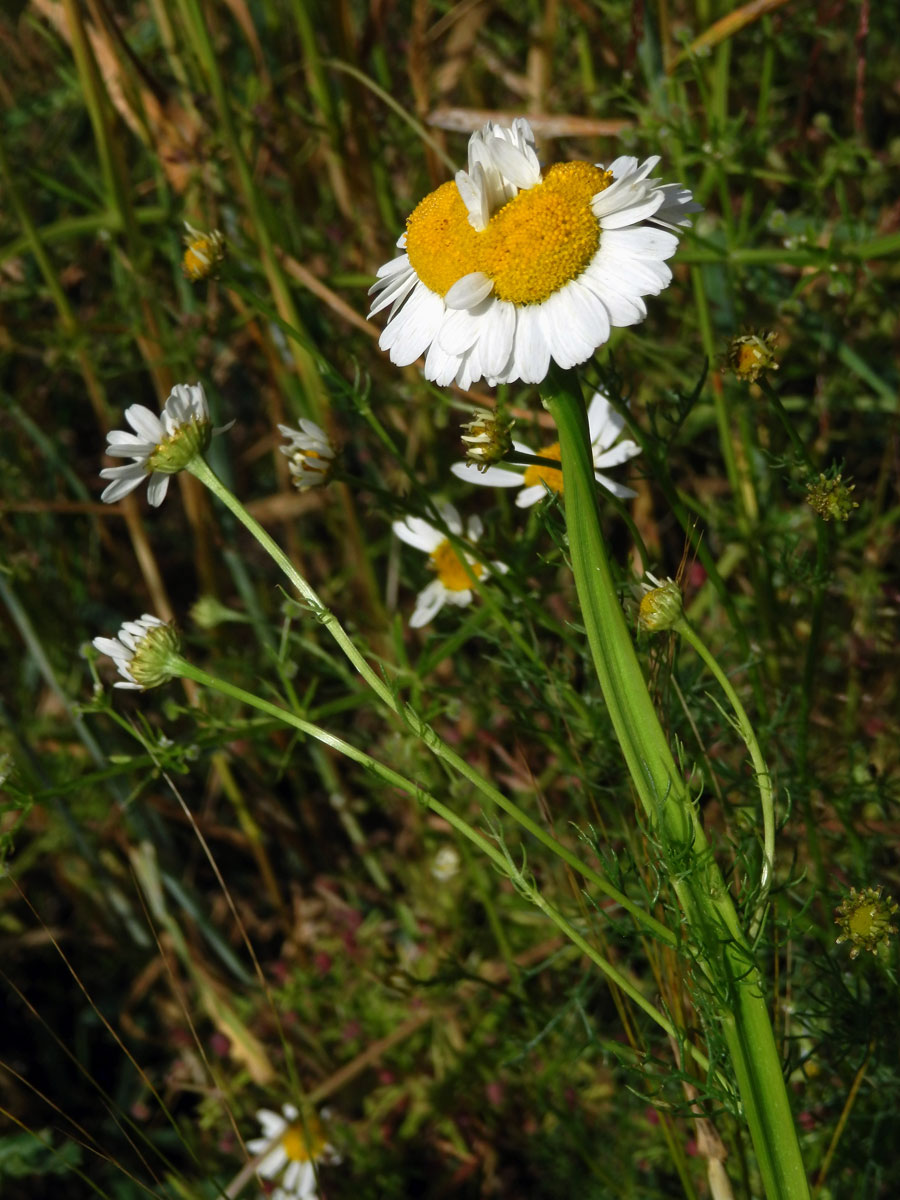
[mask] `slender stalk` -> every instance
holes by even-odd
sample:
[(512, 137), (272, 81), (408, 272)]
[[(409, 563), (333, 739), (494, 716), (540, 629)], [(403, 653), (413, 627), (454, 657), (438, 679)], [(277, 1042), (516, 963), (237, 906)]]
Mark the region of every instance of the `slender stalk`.
[(218, 497), (273, 559), (300, 594), (317, 620), (322, 624), (366, 683), (386, 707), (397, 716), (440, 759), (457, 773), (465, 778), (487, 799), (507, 814), (541, 843), (564, 861), (578, 874), (624, 908), (646, 931), (670, 946), (676, 943), (675, 935), (661, 923), (647, 913), (574, 854), (485, 779), (467, 762), (452, 750), (426, 722), (407, 704), (401, 701), (389, 684), (370, 665), (336, 618), (278, 545), (225, 486), (201, 457), (196, 457), (186, 468)]
[(672, 1023), (652, 1005), (633, 983), (602, 956), (542, 894), (529, 876), (515, 864), (505, 847), (496, 845), (456, 813), (418, 785), (341, 738), (279, 706), (212, 675), (183, 659), (173, 660), (172, 668), (184, 677), (256, 709), (350, 758), (387, 783), (424, 804), (480, 850), (513, 882), (517, 889), (541, 910), (593, 964), (672, 1038), (679, 1042), (704, 1070), (709, 1070), (709, 1060), (681, 1038)]
[(687, 934), (697, 962), (706, 975), (732, 1065), (768, 1200), (808, 1200), (809, 1190), (768, 1010), (764, 985), (718, 867), (714, 861), (687, 786), (672, 757), (651, 700), (618, 599), (600, 527), (586, 410), (576, 375), (553, 370), (542, 389), (542, 400), (556, 421), (560, 438), (566, 515), (573, 572), (590, 648), (610, 717), (637, 792), (684, 915)]
[(761, 874), (759, 904), (763, 901), (770, 888), (774, 866), (775, 832), (774, 797), (771, 778), (750, 720), (735, 690), (715, 659), (686, 619), (682, 617), (673, 627), (691, 646), (709, 669), (724, 692), (734, 711), (737, 728), (750, 755), (760, 796), (764, 834), (764, 860)]

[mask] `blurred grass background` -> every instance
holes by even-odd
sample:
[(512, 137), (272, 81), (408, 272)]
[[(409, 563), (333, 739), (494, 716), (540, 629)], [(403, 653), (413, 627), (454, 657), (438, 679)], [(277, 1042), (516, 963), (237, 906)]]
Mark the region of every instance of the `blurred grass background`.
[[(459, 423), (487, 393), (443, 392), (386, 360), (365, 317), (367, 289), (418, 199), (465, 160), (466, 137), (489, 117), (529, 115), (544, 160), (662, 154), (661, 174), (689, 185), (707, 209), (675, 259), (675, 279), (639, 328), (617, 332), (586, 377), (627, 401), (645, 450), (635, 469), (633, 517), (657, 574), (674, 574), (687, 546), (686, 594), (700, 629), (752, 712), (780, 791), (779, 875), (769, 950), (773, 1013), (819, 1198), (896, 1196), (900, 1101), (895, 948), (852, 960), (835, 941), (834, 908), (852, 886), (898, 890), (897, 386), (900, 135), (895, 12), (869, 3), (463, 3), (29, 0), (0, 13), (0, 347), (3, 850), (0, 1180), (4, 1196), (214, 1197), (239, 1173), (257, 1109), (301, 1096), (334, 1112), (329, 1134), (345, 1160), (321, 1174), (327, 1197), (702, 1197), (710, 1148), (690, 1114), (696, 1095), (727, 1152), (736, 1196), (755, 1196), (753, 1164), (726, 1096), (675, 1073), (672, 1047), (440, 822), (343, 760), (223, 701), (173, 684), (162, 692), (94, 696), (85, 644), (145, 610), (179, 621), (188, 653), (227, 679), (285, 701), (432, 789), (482, 827), (496, 818), (376, 707), (248, 538), (184, 475), (158, 512), (139, 493), (111, 509), (98, 502), (104, 438), (134, 401), (158, 409), (174, 383), (203, 380), (217, 423), (238, 422), (212, 449), (213, 462), (412, 703), (517, 802), (663, 918), (674, 910), (654, 873), (584, 651), (555, 502), (521, 513), (510, 496), (455, 480)], [(643, 645), (669, 729), (679, 740), (737, 895), (753, 863), (756, 815), (744, 757), (695, 658), (663, 643)], [(405, 627), (425, 563), (391, 539), (390, 520), (441, 495), (485, 519), (484, 553), (511, 566), (492, 603), (446, 613), (418, 636)], [(509, 849), (622, 971), (716, 1051), (689, 964), (651, 943), (506, 828)], [(853, 478), (857, 508), (846, 525), (823, 525), (805, 503), (806, 473), (766, 395), (723, 370), (729, 338), (756, 329), (777, 331), (781, 368), (770, 380), (817, 468)], [(342, 446), (345, 482), (301, 495), (292, 490), (274, 424), (315, 417)], [(226, 235), (221, 277), (192, 284), (182, 270), (184, 221)], [(504, 390), (523, 440), (554, 441), (533, 388)], [(640, 568), (628, 528), (611, 507), (605, 517), (631, 612)], [(434, 855), (452, 844), (460, 871), (438, 880)]]

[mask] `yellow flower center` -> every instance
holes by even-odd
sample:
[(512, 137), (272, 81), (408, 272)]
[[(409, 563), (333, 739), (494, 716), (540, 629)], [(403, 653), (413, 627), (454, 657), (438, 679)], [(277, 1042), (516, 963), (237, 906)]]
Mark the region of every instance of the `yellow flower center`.
[(319, 1158), (326, 1145), (326, 1140), (320, 1123), (313, 1115), (306, 1119), (306, 1128), (299, 1122), (290, 1125), (281, 1138), (281, 1145), (290, 1160), (300, 1162), (313, 1161)]
[(600, 226), (590, 207), (592, 198), (611, 184), (612, 174), (586, 163), (574, 162), (551, 166), (541, 183), (522, 191), (491, 216), (486, 230), (473, 230), (455, 182), (447, 182), (422, 200), (407, 221), (407, 254), (418, 277), (429, 289), (443, 296), (462, 276), (481, 271), (493, 281), (495, 297), (520, 305), (542, 302), (581, 274), (599, 247)]
[(444, 539), (430, 555), (430, 564), (437, 574), (439, 580), (448, 591), (460, 591), (468, 589), (472, 586), (472, 574), (477, 579), (481, 577), (483, 570), (482, 564), (475, 562), (466, 564), (448, 540)]
[[(541, 483), (545, 484), (547, 488), (559, 494), (563, 494), (563, 475), (561, 470), (535, 465), (529, 465), (523, 475), (524, 485), (529, 487)], [(557, 443), (540, 451), (540, 457), (561, 461), (560, 443)]]

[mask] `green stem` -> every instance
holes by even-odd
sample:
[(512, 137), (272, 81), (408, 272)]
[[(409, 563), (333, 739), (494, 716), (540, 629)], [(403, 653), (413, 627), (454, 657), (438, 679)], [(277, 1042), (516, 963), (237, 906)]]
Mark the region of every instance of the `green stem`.
[(385, 782), (421, 802), (485, 854), (502, 873), (564, 933), (566, 937), (669, 1036), (685, 1048), (703, 1070), (710, 1070), (709, 1060), (681, 1037), (671, 1022), (652, 1005), (633, 983), (602, 956), (540, 892), (534, 883), (514, 862), (501, 843), (500, 848), (452, 810), (414, 782), (327, 730), (303, 719), (290, 711), (210, 674), (184, 659), (173, 657), (169, 664), (172, 672), (254, 708), (327, 746), (362, 766)]
[(699, 966), (706, 974), (732, 1064), (768, 1200), (808, 1200), (809, 1190), (768, 1011), (764, 984), (738, 920), (732, 900), (712, 855), (686, 784), (671, 755), (648, 691), (616, 592), (600, 525), (586, 411), (576, 375), (553, 369), (542, 389), (542, 400), (556, 421), (560, 439), (567, 527), (575, 583), (593, 660), (610, 717), (634, 784), (685, 917), (685, 926)]
[(714, 676), (725, 694), (734, 711), (737, 728), (750, 755), (760, 796), (764, 834), (764, 859), (760, 881), (759, 905), (763, 902), (771, 885), (774, 866), (775, 830), (774, 796), (771, 778), (750, 720), (735, 690), (713, 656), (685, 618), (683, 616), (673, 627), (692, 647)]
[(588, 866), (485, 779), (467, 762), (452, 750), (410, 706), (400, 700), (391, 687), (370, 665), (336, 618), (278, 545), (218, 478), (206, 462), (199, 455), (185, 468), (208, 487), (245, 527), (273, 559), (373, 692), (435, 755), (468, 781), (488, 800), (510, 816), (514, 821), (586, 880), (620, 905), (649, 933), (670, 946), (676, 943), (675, 935), (664, 925), (648, 914), (601, 875)]

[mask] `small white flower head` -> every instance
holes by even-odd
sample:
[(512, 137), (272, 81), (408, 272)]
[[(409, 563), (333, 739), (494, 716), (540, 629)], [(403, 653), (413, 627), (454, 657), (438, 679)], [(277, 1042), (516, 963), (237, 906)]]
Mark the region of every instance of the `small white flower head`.
[(410, 216), (397, 244), (402, 253), (378, 269), (370, 315), (389, 308), (388, 320), (378, 343), (396, 365), (408, 365), (425, 354), (424, 377), (445, 386), (453, 382), (466, 389), (483, 377), (490, 384), (544, 381), (553, 360), (564, 369), (583, 363), (609, 339), (611, 328), (634, 325), (646, 317), (645, 296), (659, 294), (673, 278), (666, 261), (675, 254), (681, 230), (700, 207), (680, 184), (664, 184), (651, 175), (660, 159), (620, 156), (607, 166), (568, 161), (541, 171), (530, 126), (520, 117), (507, 129), (490, 122), (469, 139), (468, 168), (424, 198)]
[(114, 639), (98, 636), (91, 643), (100, 653), (111, 657), (124, 681), (117, 681), (114, 686), (121, 689), (144, 690), (164, 684), (179, 673), (179, 639), (174, 627), (149, 614), (145, 614), (137, 620), (125, 622)]
[[(602, 487), (620, 499), (633, 498), (636, 494), (632, 489), (613, 480), (602, 470), (619, 465), (640, 454), (640, 447), (630, 439), (618, 440), (624, 427), (624, 418), (614, 410), (602, 392), (595, 392), (589, 407), (588, 416), (595, 478)], [(548, 491), (563, 494), (563, 477), (561, 469), (533, 464), (526, 467), (513, 464), (489, 467), (478, 475), (473, 475), (464, 463), (456, 463), (451, 468), (454, 475), (475, 484), (496, 487), (521, 488), (515, 502), (519, 508), (529, 507), (543, 498)], [(537, 450), (514, 440), (512, 448), (520, 453), (535, 454), (542, 458), (560, 461), (561, 456), (559, 443)]]
[(447, 882), (459, 872), (460, 866), (460, 855), (454, 846), (448, 844), (441, 847), (434, 856), (431, 866), (431, 873), (435, 880), (441, 883)]
[(207, 232), (195, 228), (185, 220), (185, 250), (182, 262), (182, 267), (185, 277), (193, 283), (212, 275), (225, 258), (225, 240), (223, 234), (217, 229)]
[(301, 1120), (296, 1106), (283, 1104), (281, 1114), (265, 1109), (259, 1110), (256, 1116), (262, 1128), (263, 1136), (247, 1141), (247, 1150), (253, 1155), (265, 1155), (256, 1167), (259, 1174), (266, 1180), (280, 1179), (280, 1185), (272, 1194), (270, 1200), (316, 1200), (317, 1194), (315, 1164), (340, 1162), (340, 1157), (327, 1141), (321, 1122), (313, 1113)]
[(479, 472), (485, 472), (488, 467), (501, 461), (514, 447), (510, 432), (516, 421), (491, 413), (482, 413), (469, 422), (462, 425), (461, 439), (465, 446), (466, 458), (466, 465), (475, 465)]
[(301, 491), (326, 484), (331, 477), (337, 452), (327, 434), (313, 420), (301, 419), (299, 430), (279, 424), (278, 429), (289, 444), (280, 447), (281, 451), (288, 459), (289, 469), (296, 488)]
[(149, 476), (148, 499), (151, 506), (160, 506), (167, 492), (169, 476), (182, 470), (208, 447), (212, 437), (230, 426), (213, 430), (202, 384), (193, 385), (179, 384), (174, 387), (158, 417), (143, 405), (135, 404), (126, 409), (125, 417), (135, 433), (117, 430), (109, 432), (106, 453), (112, 457), (133, 458), (134, 462), (118, 467), (104, 468), (100, 473), (102, 478), (112, 480), (100, 496), (105, 503), (114, 503), (135, 489)]
[[(437, 577), (418, 595), (414, 612), (410, 622), (411, 627), (418, 628), (430, 622), (445, 605), (467, 606), (473, 599), (473, 579), (481, 582), (489, 576), (490, 568), (464, 551), (460, 552), (445, 534), (421, 518), (410, 516), (393, 523), (393, 531), (403, 541), (429, 555), (429, 565)], [(450, 504), (438, 505), (441, 516), (448, 530), (457, 537), (463, 537), (463, 525), (457, 510)], [(471, 544), (477, 543), (483, 531), (482, 523), (476, 515), (468, 520), (465, 536)], [(505, 573), (508, 569), (504, 564), (495, 562), (490, 565), (498, 573)]]
[(638, 619), (638, 627), (645, 632), (659, 632), (671, 629), (683, 618), (683, 599), (680, 585), (671, 578), (661, 581), (648, 571), (647, 576), (648, 581), (641, 584), (643, 594), (639, 604)]

